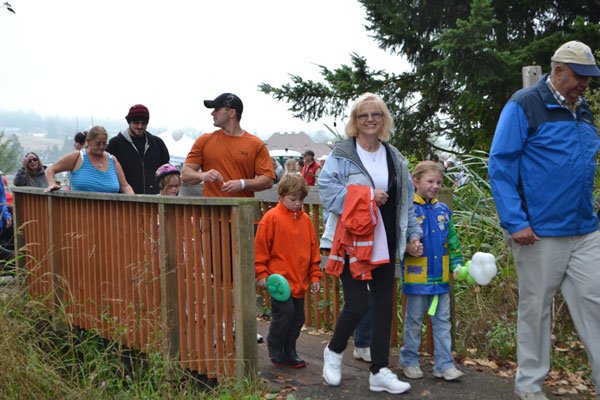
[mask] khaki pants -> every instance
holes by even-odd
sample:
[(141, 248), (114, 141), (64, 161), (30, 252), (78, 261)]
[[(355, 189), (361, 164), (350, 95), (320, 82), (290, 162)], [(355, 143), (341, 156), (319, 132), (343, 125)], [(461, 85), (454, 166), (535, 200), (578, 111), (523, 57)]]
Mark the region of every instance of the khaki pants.
[(519, 279), (519, 297), (517, 335), (517, 354), (518, 366), (515, 382), (515, 390), (527, 392), (541, 391), (544, 379), (550, 368), (551, 334), (551, 304), (556, 291), (560, 289), (567, 303), (573, 322), (584, 345), (593, 370), (592, 375), (597, 393), (600, 393), (600, 232), (596, 231), (587, 235), (563, 237), (544, 237), (532, 246), (520, 246), (505, 233), (508, 242), (512, 247)]

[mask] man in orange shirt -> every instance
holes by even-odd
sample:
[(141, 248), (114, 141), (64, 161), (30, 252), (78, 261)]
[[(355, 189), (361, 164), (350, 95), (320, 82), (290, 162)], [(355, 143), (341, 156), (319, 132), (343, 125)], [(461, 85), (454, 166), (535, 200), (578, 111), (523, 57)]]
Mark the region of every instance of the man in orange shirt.
[(184, 163), (181, 176), (184, 183), (194, 185), (204, 181), (203, 195), (210, 197), (253, 197), (255, 192), (271, 188), (275, 178), (272, 162), (267, 148), (263, 141), (242, 129), (240, 125), (240, 121), (243, 109), (243, 103), (239, 97), (231, 93), (223, 93), (213, 100), (204, 100), (204, 106), (214, 109), (211, 113), (215, 126), (221, 128), (215, 132), (202, 134), (195, 142)]

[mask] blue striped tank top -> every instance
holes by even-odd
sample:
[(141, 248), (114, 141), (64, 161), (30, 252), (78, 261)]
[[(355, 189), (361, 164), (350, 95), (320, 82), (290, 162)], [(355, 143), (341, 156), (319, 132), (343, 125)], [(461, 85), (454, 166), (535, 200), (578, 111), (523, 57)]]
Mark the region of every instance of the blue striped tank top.
[(87, 156), (86, 150), (82, 149), (80, 152), (83, 162), (79, 169), (72, 171), (70, 180), (71, 190), (76, 191), (97, 192), (118, 193), (120, 188), (118, 177), (115, 167), (112, 154), (108, 154), (109, 162), (109, 166), (107, 171), (101, 171), (95, 168)]

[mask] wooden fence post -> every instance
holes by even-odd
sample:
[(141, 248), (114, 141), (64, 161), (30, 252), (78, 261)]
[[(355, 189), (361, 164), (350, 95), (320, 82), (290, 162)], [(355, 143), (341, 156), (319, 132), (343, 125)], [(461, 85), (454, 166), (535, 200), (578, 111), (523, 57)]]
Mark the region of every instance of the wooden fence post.
[(542, 68), (538, 64), (533, 66), (526, 66), (522, 68), (522, 76), (523, 88), (528, 87), (533, 85), (537, 83), (540, 79), (542, 75)]
[(232, 255), (235, 291), (234, 295), (235, 319), (235, 357), (234, 376), (238, 378), (246, 376), (255, 377), (257, 372), (258, 362), (258, 354), (256, 342), (256, 294), (254, 260), (254, 220), (257, 212), (258, 202), (248, 204), (241, 204), (233, 209), (232, 220), (232, 230), (233, 248)]

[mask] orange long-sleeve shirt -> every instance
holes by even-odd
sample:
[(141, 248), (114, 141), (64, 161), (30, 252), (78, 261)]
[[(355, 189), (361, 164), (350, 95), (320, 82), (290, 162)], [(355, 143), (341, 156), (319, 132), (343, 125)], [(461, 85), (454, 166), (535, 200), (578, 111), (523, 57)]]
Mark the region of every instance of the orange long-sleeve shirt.
[(283, 275), (288, 281), (290, 285), (292, 298), (302, 298), (312, 282), (318, 282), (322, 276), (320, 265), (319, 243), (309, 216), (302, 211), (294, 212), (289, 211), (280, 201), (277, 206), (268, 211), (263, 217), (259, 223), (255, 239), (255, 268), (257, 281), (275, 273)]

